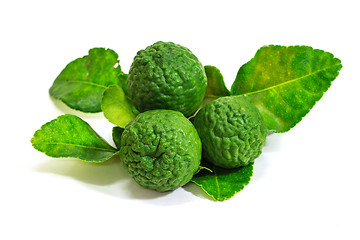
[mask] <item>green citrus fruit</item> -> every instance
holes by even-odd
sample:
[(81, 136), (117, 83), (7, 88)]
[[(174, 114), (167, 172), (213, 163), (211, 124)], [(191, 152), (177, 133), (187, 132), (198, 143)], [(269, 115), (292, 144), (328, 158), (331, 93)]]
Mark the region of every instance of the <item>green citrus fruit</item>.
[(222, 97), (209, 103), (198, 112), (194, 119), (194, 124), (202, 141), (203, 147), (203, 155), (205, 159), (220, 167), (227, 168), (234, 168), (247, 165), (255, 160), (262, 152), (262, 148), (265, 143), (267, 132), (266, 126), (257, 109), (245, 96), (231, 96), (229, 97)]
[(198, 59), (189, 49), (171, 42), (163, 42), (159, 41), (143, 50), (140, 50), (135, 57), (129, 71), (127, 82), (130, 96), (136, 108), (141, 112), (156, 109), (167, 109), (179, 111), (186, 116), (191, 115), (200, 105), (205, 95), (207, 81), (204, 68)]
[(179, 112), (171, 110), (151, 110), (138, 114), (126, 127), (121, 138), (120, 157), (124, 166), (136, 182), (143, 187), (153, 189), (162, 192), (175, 189), (189, 182), (194, 174), (198, 169), (200, 165), (202, 147), (200, 139), (195, 128), (192, 123)]

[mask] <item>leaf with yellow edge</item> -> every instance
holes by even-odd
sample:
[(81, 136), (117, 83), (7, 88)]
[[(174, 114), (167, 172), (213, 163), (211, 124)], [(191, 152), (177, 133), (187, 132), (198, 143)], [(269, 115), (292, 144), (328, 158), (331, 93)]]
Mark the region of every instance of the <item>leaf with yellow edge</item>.
[(311, 109), (329, 88), (333, 80), (337, 77), (342, 66), (341, 61), (333, 56), (333, 54), (307, 46), (292, 46), (288, 47), (275, 45), (261, 47), (256, 53), (255, 57), (241, 67), (231, 88), (231, 95), (247, 95), (259, 110), (269, 130), (275, 132), (286, 132), (296, 125)]

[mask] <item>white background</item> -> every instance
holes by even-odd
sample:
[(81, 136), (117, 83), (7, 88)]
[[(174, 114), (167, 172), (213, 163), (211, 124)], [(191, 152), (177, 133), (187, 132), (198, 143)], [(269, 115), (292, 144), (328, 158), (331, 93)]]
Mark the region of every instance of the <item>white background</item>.
[[(0, 239), (155, 239), (213, 239), (359, 239), (360, 211), (359, 185), (360, 181), (359, 131), (359, 55), (359, 8), (356, 1), (241, 1), (105, 1), (0, 1), (0, 55), (1, 103)], [(84, 114), (68, 109), (65, 105), (50, 98), (48, 91), (54, 80), (67, 63), (86, 54), (91, 47), (106, 47), (115, 50), (119, 55), (121, 68), (127, 73), (137, 51), (159, 40), (170, 41), (189, 47), (204, 65), (214, 65), (220, 69), (229, 89), (240, 66), (250, 60), (261, 46), (270, 44), (293, 45), (307, 45), (331, 52), (342, 60), (343, 68), (331, 87), (303, 120), (289, 132), (269, 136), (262, 155), (257, 159), (252, 180), (244, 190), (225, 202), (213, 202), (194, 183), (169, 193), (159, 193), (139, 187), (124, 171), (119, 161), (111, 160), (104, 164), (93, 164), (74, 159), (53, 159), (33, 149), (30, 140), (34, 132), (43, 124), (65, 113), (75, 114), (83, 118), (101, 135), (112, 144), (111, 135), (112, 125), (101, 114)]]

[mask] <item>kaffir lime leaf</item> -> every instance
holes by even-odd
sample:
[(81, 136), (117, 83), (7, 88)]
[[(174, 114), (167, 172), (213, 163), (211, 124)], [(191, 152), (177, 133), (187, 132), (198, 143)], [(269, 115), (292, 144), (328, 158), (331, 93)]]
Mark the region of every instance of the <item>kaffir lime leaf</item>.
[(255, 160), (262, 153), (262, 148), (265, 143), (267, 132), (264, 122), (255, 106), (244, 96), (233, 96), (229, 97), (222, 97), (209, 103), (199, 111), (194, 120), (194, 124), (202, 141), (203, 147), (203, 155), (205, 159), (217, 166), (225, 168), (233, 168), (247, 165)]
[(194, 174), (198, 169), (200, 165), (202, 147), (200, 139), (195, 128), (190, 121), (179, 112), (171, 110), (150, 110), (140, 114), (129, 123), (122, 134), (121, 138), (120, 157), (124, 166), (136, 182), (143, 187), (153, 189), (162, 192), (175, 189), (189, 182)]
[(171, 42), (163, 42), (159, 41), (150, 46), (145, 49), (138, 52), (134, 59), (130, 69), (127, 81), (130, 96), (136, 108), (141, 112), (156, 109), (167, 109), (179, 111), (186, 116), (191, 115), (201, 104), (205, 94), (207, 82), (204, 68), (198, 59), (189, 49)]

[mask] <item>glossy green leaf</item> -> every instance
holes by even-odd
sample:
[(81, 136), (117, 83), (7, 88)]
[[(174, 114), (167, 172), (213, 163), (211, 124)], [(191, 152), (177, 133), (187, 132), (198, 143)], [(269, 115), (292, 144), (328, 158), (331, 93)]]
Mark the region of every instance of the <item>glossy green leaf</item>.
[(275, 132), (286, 132), (296, 125), (311, 109), (327, 90), (330, 86), (333, 80), (337, 77), (342, 66), (340, 60), (334, 57), (331, 53), (305, 46), (293, 46), (287, 47), (275, 45), (271, 45), (260, 48), (257, 52), (254, 58), (240, 68), (231, 89), (231, 95), (248, 95), (253, 104), (257, 106), (269, 130)]
[(87, 123), (77, 116), (66, 114), (59, 117), (43, 125), (40, 129), (36, 131), (31, 141), (34, 148), (41, 152), (42, 152), (51, 157), (58, 158), (76, 158), (90, 162), (103, 162), (110, 158), (117, 153), (117, 150), (111, 146), (92, 129)]
[(121, 137), (124, 130), (125, 129), (117, 126), (115, 126), (114, 128), (113, 126), (112, 134), (113, 140), (118, 150), (120, 150), (121, 142)]
[(208, 65), (204, 66), (204, 67), (207, 79), (207, 86), (205, 96), (201, 105), (201, 107), (205, 106), (205, 105), (214, 100), (215, 100), (220, 97), (225, 96), (229, 96), (230, 92), (227, 88), (224, 81), (223, 77), (219, 69), (213, 66)]
[(216, 201), (223, 201), (229, 199), (242, 190), (250, 182), (253, 172), (253, 163), (244, 167), (237, 168), (233, 169), (226, 169), (215, 166), (209, 163), (205, 163), (204, 168), (199, 171), (196, 175), (194, 175), (191, 181), (198, 185), (209, 195)]
[(224, 81), (223, 77), (219, 69), (213, 66), (208, 65), (204, 66), (204, 67), (207, 79), (207, 85), (205, 97), (214, 97), (229, 96), (230, 92), (227, 88)]
[(137, 112), (131, 100), (127, 97), (122, 88), (116, 85), (112, 85), (107, 88), (104, 92), (101, 102), (101, 106), (105, 117), (112, 123), (116, 125), (124, 128), (137, 114)]
[(188, 118), (190, 119), (194, 118), (199, 110), (207, 104), (215, 100), (220, 97), (225, 96), (229, 96), (230, 92), (227, 88), (224, 81), (223, 77), (219, 69), (215, 67), (210, 65), (209, 65), (204, 66), (204, 67), (207, 79), (207, 86), (205, 96), (199, 109), (191, 116)]
[(101, 98), (104, 91), (108, 86), (115, 84), (119, 85), (124, 88), (125, 93), (127, 93), (127, 87), (126, 82), (127, 74), (123, 73), (121, 70), (118, 59), (118, 54), (111, 49), (97, 48), (89, 49), (89, 54), (81, 58), (79, 58), (69, 63), (62, 71), (55, 80), (49, 91), (50, 95), (56, 99), (59, 99), (71, 108), (85, 112), (101, 112)]

